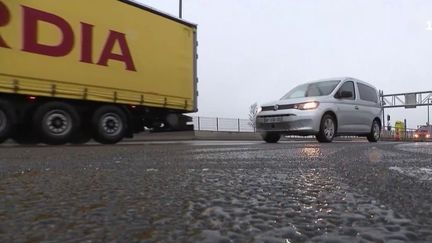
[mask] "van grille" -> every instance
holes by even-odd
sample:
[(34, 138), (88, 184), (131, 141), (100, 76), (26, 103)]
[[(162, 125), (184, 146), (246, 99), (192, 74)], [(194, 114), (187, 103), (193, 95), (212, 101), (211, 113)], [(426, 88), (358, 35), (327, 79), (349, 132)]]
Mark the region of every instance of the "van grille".
[[(286, 105), (277, 105), (277, 109), (276, 110), (290, 109), (294, 109), (295, 105), (293, 104), (290, 104)], [(275, 110), (275, 106), (263, 106), (262, 109), (262, 111), (268, 111)]]

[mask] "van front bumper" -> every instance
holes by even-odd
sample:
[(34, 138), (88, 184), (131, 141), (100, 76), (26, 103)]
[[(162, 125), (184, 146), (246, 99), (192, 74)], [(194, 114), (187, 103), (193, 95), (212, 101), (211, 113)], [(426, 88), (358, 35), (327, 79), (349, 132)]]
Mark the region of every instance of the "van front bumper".
[(313, 135), (318, 134), (322, 115), (318, 110), (306, 111), (302, 111), (293, 109), (284, 114), (279, 113), (275, 114), (274, 113), (266, 112), (259, 113), (256, 119), (256, 128), (258, 132), (277, 132), (282, 134), (291, 135)]

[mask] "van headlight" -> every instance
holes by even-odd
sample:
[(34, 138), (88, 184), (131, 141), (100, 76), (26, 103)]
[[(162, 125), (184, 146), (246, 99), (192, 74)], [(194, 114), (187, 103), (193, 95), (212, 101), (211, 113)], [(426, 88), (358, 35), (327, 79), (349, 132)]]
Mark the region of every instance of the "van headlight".
[(294, 107), (295, 109), (304, 110), (311, 110), (315, 109), (319, 106), (319, 102), (313, 101), (315, 102), (310, 102), (298, 104), (297, 103)]

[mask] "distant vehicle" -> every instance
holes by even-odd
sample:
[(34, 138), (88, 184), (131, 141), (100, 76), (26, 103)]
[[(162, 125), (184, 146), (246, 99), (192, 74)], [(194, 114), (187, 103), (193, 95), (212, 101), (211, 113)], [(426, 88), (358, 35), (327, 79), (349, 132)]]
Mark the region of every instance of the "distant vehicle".
[(417, 140), (426, 140), (431, 139), (432, 131), (432, 126), (430, 125), (428, 126), (422, 126), (418, 128), (415, 132), (414, 137)]
[(92, 138), (101, 143), (111, 144), (146, 129), (169, 131), (194, 129), (188, 123), (192, 118), (183, 114), (197, 111), (197, 26), (193, 24), (150, 8), (132, 0), (65, 1), (60, 4), (58, 1), (44, 1), (9, 0), (0, 2), (0, 142), (11, 138), (20, 143), (31, 143), (35, 140), (51, 144), (82, 143)]
[(377, 89), (371, 85), (358, 79), (347, 77), (340, 78), (326, 79), (300, 85), (291, 90), (279, 100), (265, 104), (261, 107), (261, 111), (257, 114), (256, 121), (257, 131), (261, 133), (263, 140), (269, 143), (277, 143), (282, 135), (299, 135), (304, 136), (315, 135), (319, 142), (331, 142), (335, 136), (347, 135), (364, 136), (371, 142), (377, 142), (380, 138), (382, 108), (379, 101)]

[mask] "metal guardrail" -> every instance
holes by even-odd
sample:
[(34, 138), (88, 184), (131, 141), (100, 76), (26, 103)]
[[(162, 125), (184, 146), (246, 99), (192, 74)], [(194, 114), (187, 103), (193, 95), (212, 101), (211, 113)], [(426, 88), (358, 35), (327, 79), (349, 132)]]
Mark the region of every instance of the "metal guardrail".
[[(242, 133), (246, 132), (253, 133), (257, 131), (251, 124), (249, 119), (230, 118), (208, 117), (192, 117), (193, 119), (192, 123), (195, 131), (202, 131), (225, 132), (233, 132)], [(284, 137), (289, 138), (296, 138), (300, 139), (305, 138), (315, 138), (315, 136), (302, 136), (290, 135)], [(346, 138), (354, 138), (352, 137), (343, 137)]]
[[(192, 117), (193, 119), (191, 123), (194, 125), (194, 130), (199, 131), (229, 132), (235, 132), (239, 133), (246, 132), (256, 132), (256, 130), (251, 124), (249, 119), (231, 118), (207, 117), (195, 116), (197, 117)], [(404, 141), (415, 140), (414, 136), (416, 129), (407, 128), (406, 130), (401, 130), (397, 135), (395, 127), (389, 127), (385, 126), (381, 133), (381, 138), (389, 140), (400, 140)], [(306, 138), (302, 136), (296, 136), (285, 136), (291, 138)], [(343, 136), (343, 138), (355, 138), (355, 136)], [(315, 136), (307, 136), (307, 138), (312, 138)]]
[(246, 119), (227, 118), (211, 117), (193, 117), (192, 123), (194, 126), (194, 130), (201, 131), (211, 131), (234, 132), (255, 132), (255, 128), (250, 124), (250, 120)]

